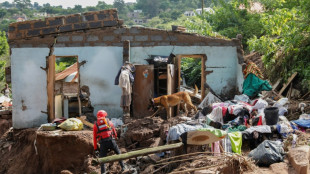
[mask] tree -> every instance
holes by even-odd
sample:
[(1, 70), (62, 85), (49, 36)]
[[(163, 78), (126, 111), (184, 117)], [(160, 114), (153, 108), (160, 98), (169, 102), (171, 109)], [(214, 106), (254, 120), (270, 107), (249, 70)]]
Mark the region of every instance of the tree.
[(0, 31), (0, 57), (8, 54), (9, 50), (9, 46), (6, 38), (6, 33), (4, 31)]
[(5, 9), (0, 9), (0, 18), (2, 18), (7, 14), (7, 10)]
[(125, 9), (125, 4), (124, 0), (114, 0), (113, 5), (113, 7), (117, 8), (119, 13), (123, 13)]
[(30, 7), (31, 5), (31, 1), (29, 0), (14, 0), (14, 3), (16, 3), (16, 7), (20, 10), (22, 11), (26, 8)]

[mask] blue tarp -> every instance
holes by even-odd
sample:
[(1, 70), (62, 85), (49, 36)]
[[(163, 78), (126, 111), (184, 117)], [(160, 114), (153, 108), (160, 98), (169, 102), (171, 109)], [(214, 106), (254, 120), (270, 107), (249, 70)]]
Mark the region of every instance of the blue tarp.
[(300, 119), (292, 121), (293, 122), (299, 126), (305, 128), (310, 128), (310, 119)]

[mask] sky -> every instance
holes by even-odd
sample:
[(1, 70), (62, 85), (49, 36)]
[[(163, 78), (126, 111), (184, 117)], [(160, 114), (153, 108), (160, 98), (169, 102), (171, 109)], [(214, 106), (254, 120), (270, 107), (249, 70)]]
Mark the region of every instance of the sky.
[[(76, 5), (82, 5), (83, 7), (90, 6), (96, 6), (99, 0), (35, 0), (31, 0), (31, 3), (37, 2), (41, 5), (48, 3), (54, 6), (62, 5), (64, 9), (65, 8), (70, 7), (74, 7)], [(100, 0), (106, 2), (108, 4), (112, 4), (114, 0)], [(0, 3), (7, 1), (11, 3), (15, 0), (0, 0)], [(123, 0), (126, 2), (136, 2), (136, 0)]]

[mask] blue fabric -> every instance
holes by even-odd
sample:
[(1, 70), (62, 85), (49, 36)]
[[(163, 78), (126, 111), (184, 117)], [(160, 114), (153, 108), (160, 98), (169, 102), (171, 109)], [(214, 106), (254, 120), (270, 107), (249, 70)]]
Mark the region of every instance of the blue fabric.
[(297, 120), (291, 121), (301, 127), (306, 128), (310, 128), (310, 120), (301, 119)]
[(254, 97), (258, 95), (261, 91), (268, 91), (272, 90), (272, 88), (268, 81), (264, 80), (262, 80), (256, 76), (252, 73), (250, 73), (245, 80), (243, 84), (243, 92), (241, 93), (245, 94), (250, 97)]

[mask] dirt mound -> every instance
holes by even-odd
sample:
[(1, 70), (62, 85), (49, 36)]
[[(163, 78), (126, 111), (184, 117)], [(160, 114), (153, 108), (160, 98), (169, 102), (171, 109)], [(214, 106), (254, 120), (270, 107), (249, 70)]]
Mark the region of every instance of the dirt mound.
[[(0, 157), (0, 173), (14, 174), (17, 173), (59, 173), (64, 170), (67, 170), (73, 173), (88, 173), (97, 169), (90, 166), (91, 154), (93, 154), (92, 135), (92, 131), (81, 131), (71, 132), (58, 131), (48, 132), (39, 131), (36, 134), (36, 129), (25, 129), (23, 130), (12, 130), (3, 136), (0, 141), (0, 149), (2, 154)], [(34, 144), (36, 139), (36, 147)]]

